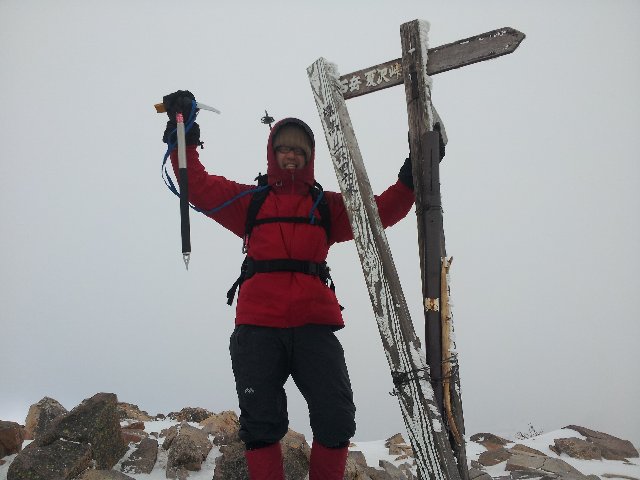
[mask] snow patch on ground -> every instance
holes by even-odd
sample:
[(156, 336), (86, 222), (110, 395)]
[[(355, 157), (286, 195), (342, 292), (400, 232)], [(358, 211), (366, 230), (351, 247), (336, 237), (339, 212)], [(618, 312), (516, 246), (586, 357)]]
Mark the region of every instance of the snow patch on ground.
[[(585, 460), (575, 459), (565, 454), (558, 455), (548, 447), (554, 444), (555, 439), (574, 437), (583, 439), (587, 438), (572, 429), (560, 429), (550, 432), (541, 434), (531, 438), (513, 441), (505, 446), (508, 450), (516, 444), (521, 444), (537, 450), (552, 458), (560, 459), (572, 466), (585, 475), (593, 474), (601, 477), (605, 474), (609, 476), (629, 476), (640, 479), (640, 458), (632, 458), (627, 462), (608, 460)], [(477, 460), (480, 454), (487, 449), (481, 445), (467, 440), (467, 455), (468, 461)], [(494, 466), (485, 467), (485, 471), (494, 478), (509, 475), (505, 469), (506, 461)]]
[[(505, 448), (511, 448), (517, 443), (522, 444), (540, 451), (552, 458), (559, 458), (586, 475), (594, 474), (604, 478), (608, 477), (617, 478), (633, 477), (640, 480), (640, 458), (632, 458), (627, 462), (607, 460), (581, 460), (572, 458), (566, 455), (557, 455), (548, 446), (553, 445), (555, 439), (571, 437), (586, 438), (571, 429), (561, 429), (522, 440), (512, 440)], [(388, 450), (385, 446), (385, 440), (367, 441), (357, 441), (353, 440), (350, 450), (362, 452), (369, 466), (379, 468), (379, 460), (385, 460), (397, 466), (407, 462), (412, 463), (412, 459), (396, 461), (396, 456), (389, 455)], [(154, 468), (150, 474), (126, 474), (137, 480), (166, 480), (165, 471), (168, 452), (161, 447), (164, 437), (158, 438), (159, 444), (158, 459)], [(199, 472), (191, 472), (189, 478), (193, 480), (210, 480), (213, 476), (216, 458), (221, 455), (218, 447), (214, 446), (208, 456)], [(149, 433), (155, 432), (159, 434), (164, 430), (180, 423), (172, 420), (145, 421), (145, 431)], [(476, 459), (487, 449), (480, 444), (467, 440), (466, 450), (469, 462)], [(494, 478), (510, 475), (505, 469), (506, 462), (484, 469)], [(16, 455), (12, 455), (4, 458), (7, 463), (0, 466), (0, 480), (6, 480), (10, 463), (15, 459)], [(127, 458), (135, 448), (135, 444), (131, 444), (126, 456), (113, 469), (119, 471), (120, 464)], [(192, 426), (198, 427), (198, 423), (188, 422)], [(31, 442), (26, 440), (23, 447)]]

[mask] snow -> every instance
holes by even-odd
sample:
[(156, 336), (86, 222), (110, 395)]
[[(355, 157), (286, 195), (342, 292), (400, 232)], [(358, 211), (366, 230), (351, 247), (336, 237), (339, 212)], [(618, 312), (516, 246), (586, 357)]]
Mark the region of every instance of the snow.
[[(559, 458), (586, 475), (594, 474), (604, 478), (623, 478), (632, 477), (640, 480), (640, 458), (632, 458), (627, 462), (607, 460), (584, 460), (574, 459), (565, 455), (557, 455), (548, 446), (553, 445), (555, 439), (571, 437), (586, 438), (571, 429), (561, 429), (521, 440), (511, 439), (511, 443), (507, 444), (506, 449), (518, 443), (536, 449), (552, 458)], [(396, 456), (389, 455), (388, 450), (385, 446), (385, 440), (363, 441), (353, 440), (350, 450), (362, 452), (369, 466), (378, 467), (380, 460), (385, 460), (397, 466), (409, 460), (395, 460)], [(219, 448), (214, 446), (208, 456), (199, 472), (190, 472), (189, 480), (210, 480), (213, 476), (216, 458), (221, 454)], [(164, 480), (167, 454), (160, 446), (157, 461), (153, 471), (149, 474), (139, 474), (125, 473), (137, 480)], [(154, 432), (158, 433), (181, 422), (171, 420), (145, 422), (145, 431), (149, 433)], [(467, 440), (467, 453), (468, 461), (477, 460), (480, 454), (487, 449), (480, 444)], [(494, 466), (484, 468), (493, 478), (508, 476), (509, 472), (505, 471), (506, 461)], [(8, 467), (17, 455), (12, 455), (4, 458), (7, 463), (0, 466), (0, 480), (6, 480)], [(130, 444), (129, 451), (113, 469), (120, 470), (120, 465), (135, 449), (135, 444)], [(188, 422), (195, 427), (199, 426), (195, 423)], [(26, 440), (23, 447), (31, 442)], [(159, 438), (160, 445), (164, 439)]]
[[(595, 474), (601, 477), (605, 474), (609, 476), (618, 477), (622, 475), (634, 477), (640, 480), (640, 458), (630, 458), (628, 463), (620, 461), (604, 460), (581, 460), (572, 458), (566, 455), (558, 455), (550, 449), (548, 445), (553, 445), (555, 439), (573, 437), (587, 439), (577, 432), (569, 429), (560, 429), (547, 433), (543, 433), (529, 439), (515, 440), (504, 447), (511, 448), (517, 443), (537, 450), (552, 458), (558, 458), (572, 466), (585, 475)], [(480, 454), (486, 450), (482, 445), (467, 441), (467, 453), (468, 461), (477, 460)], [(484, 468), (493, 478), (508, 475), (505, 469), (506, 461), (496, 465)]]

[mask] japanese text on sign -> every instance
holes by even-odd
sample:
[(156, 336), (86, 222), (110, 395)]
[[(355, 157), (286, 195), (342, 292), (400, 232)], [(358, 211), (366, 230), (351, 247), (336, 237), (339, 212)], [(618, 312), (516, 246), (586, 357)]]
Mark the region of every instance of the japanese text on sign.
[(399, 62), (389, 65), (385, 65), (363, 72), (358, 72), (347, 78), (341, 76), (340, 83), (340, 91), (342, 94), (360, 91), (361, 87), (368, 88), (377, 87), (383, 84), (391, 82), (396, 83), (401, 78), (402, 72), (402, 67)]

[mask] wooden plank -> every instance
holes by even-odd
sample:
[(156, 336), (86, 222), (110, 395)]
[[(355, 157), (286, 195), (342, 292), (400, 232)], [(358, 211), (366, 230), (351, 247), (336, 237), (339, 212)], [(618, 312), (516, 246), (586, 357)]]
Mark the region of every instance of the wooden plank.
[[(416, 197), (416, 212), (418, 227), (418, 246), (422, 276), (422, 291), (425, 304), (424, 314), (425, 318), (426, 358), (430, 367), (431, 381), (439, 408), (443, 413), (442, 356), (441, 335), (442, 337), (441, 318), (442, 305), (441, 298), (441, 260), (444, 256), (444, 246), (441, 241), (443, 229), (443, 221), (440, 190), (439, 165), (439, 142), (438, 133), (431, 131), (423, 135), (420, 144), (423, 153), (416, 156), (416, 168), (419, 172), (414, 178)], [(437, 305), (437, 308), (429, 308), (429, 305)]]
[[(410, 152), (416, 199), (416, 212), (418, 228), (418, 244), (425, 311), (426, 355), (431, 375), (431, 383), (439, 410), (447, 420), (446, 426), (450, 434), (448, 446), (455, 455), (460, 478), (469, 480), (464, 439), (464, 420), (462, 416), (459, 381), (443, 381), (445, 374), (453, 376), (458, 374), (457, 368), (450, 368), (449, 358), (457, 358), (452, 346), (448, 341), (445, 349), (447, 367), (443, 369), (443, 338), (448, 339), (453, 327), (451, 318), (443, 318), (441, 313), (448, 311), (448, 289), (443, 299), (442, 284), (443, 262), (446, 258), (439, 174), (440, 157), (439, 152), (439, 134), (433, 130), (435, 114), (431, 102), (431, 81), (424, 66), (429, 64), (427, 43), (428, 23), (417, 20), (403, 24), (400, 29), (402, 49), (403, 80), (407, 105)], [(447, 388), (446, 395), (444, 389), (445, 383)]]
[[(433, 75), (511, 53), (516, 49), (525, 37), (523, 33), (509, 27), (505, 27), (437, 47), (428, 50), (427, 75)], [(340, 77), (340, 90), (345, 100), (402, 84), (403, 82), (402, 59), (399, 58), (347, 74)]]
[(428, 379), (426, 361), (412, 323), (386, 237), (343, 96), (340, 92), (339, 77), (335, 68), (321, 57), (307, 69), (312, 89), (339, 184), (347, 210), (374, 313), (395, 386), (395, 390), (416, 460), (418, 471), (422, 479), (442, 480), (447, 479), (456, 480), (460, 479), (448, 440), (448, 436)]
[(452, 385), (452, 380), (458, 384), (458, 393), (459, 391), (459, 376), (457, 370), (457, 355), (455, 351), (455, 344), (453, 338), (453, 317), (451, 312), (450, 297), (449, 274), (452, 258), (444, 258), (442, 262), (441, 279), (441, 298), (442, 340), (442, 382), (444, 411), (447, 418), (447, 423), (451, 433), (451, 440), (458, 445), (462, 445), (465, 441), (464, 437), (458, 428), (458, 417), (463, 419), (462, 413), (455, 401), (456, 397), (453, 392), (456, 392), (456, 384)]

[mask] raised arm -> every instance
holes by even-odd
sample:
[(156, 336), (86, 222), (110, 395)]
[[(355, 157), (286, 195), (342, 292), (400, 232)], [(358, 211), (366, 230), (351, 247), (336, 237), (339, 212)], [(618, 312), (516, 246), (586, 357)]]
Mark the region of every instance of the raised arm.
[[(221, 176), (208, 174), (199, 159), (197, 147), (200, 143), (200, 130), (198, 124), (193, 122), (186, 134), (186, 143), (188, 184), (189, 200), (192, 205), (240, 237), (244, 235), (246, 212), (250, 200), (248, 195), (240, 195), (254, 187), (240, 184)], [(187, 120), (191, 115), (194, 97), (189, 91), (178, 91), (162, 98), (169, 118), (162, 141), (170, 145), (175, 145), (176, 112), (181, 112)], [(174, 148), (170, 155), (173, 168), (177, 178), (178, 172), (178, 165), (177, 150)], [(228, 205), (221, 207), (226, 203), (232, 201)]]
[[(408, 158), (399, 172), (398, 181), (385, 190), (382, 194), (374, 196), (383, 227), (386, 228), (395, 224), (407, 215), (415, 200), (413, 192), (413, 181), (411, 175), (411, 166)], [(332, 214), (330, 243), (336, 243), (351, 240), (353, 237), (342, 195), (334, 192), (325, 192)]]

